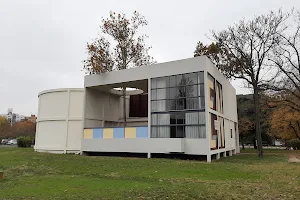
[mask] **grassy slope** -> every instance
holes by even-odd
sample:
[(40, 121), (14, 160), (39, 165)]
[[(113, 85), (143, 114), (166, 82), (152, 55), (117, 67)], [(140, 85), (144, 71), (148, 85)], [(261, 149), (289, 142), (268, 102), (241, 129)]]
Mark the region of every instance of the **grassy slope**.
[(127, 158), (111, 157), (86, 157), (75, 155), (57, 155), (42, 153), (35, 153), (32, 149), (0, 148), (0, 167), (5, 173), (5, 179), (0, 182), (0, 199), (129, 199), (230, 199), (265, 199), (300, 199), (300, 164), (287, 163), (288, 153), (295, 153), (297, 151), (269, 150), (263, 160), (258, 159), (254, 151), (248, 150), (242, 154), (207, 163), (194, 161), (163, 159)]

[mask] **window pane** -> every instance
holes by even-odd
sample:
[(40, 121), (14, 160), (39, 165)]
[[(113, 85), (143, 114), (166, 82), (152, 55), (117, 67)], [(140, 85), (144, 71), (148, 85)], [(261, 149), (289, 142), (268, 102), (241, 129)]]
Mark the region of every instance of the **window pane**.
[(157, 138), (158, 137), (157, 132), (157, 127), (151, 127), (151, 138)]
[(176, 86), (177, 85), (176, 82), (176, 76), (170, 76), (170, 81), (169, 86), (172, 87)]
[(173, 99), (178, 98), (178, 90), (175, 86), (174, 88), (169, 88), (169, 99)]
[(195, 98), (187, 98), (186, 101), (186, 109), (199, 109), (200, 101), (199, 103), (199, 98), (197, 97)]
[(157, 101), (152, 101), (151, 104), (151, 110), (152, 112), (156, 112), (157, 110)]
[(169, 113), (167, 114), (157, 114), (157, 125), (169, 125), (170, 123), (170, 115)]
[(157, 128), (157, 134), (159, 138), (170, 138), (170, 127), (168, 126), (160, 126), (158, 127)]
[(153, 125), (157, 125), (157, 114), (152, 114), (151, 117), (151, 124)]
[(157, 83), (157, 88), (165, 88), (169, 86), (169, 77), (161, 77), (156, 79)]
[(155, 78), (153, 79), (151, 79), (151, 88), (153, 89), (157, 87), (157, 82)]
[(186, 96), (189, 97), (193, 97), (198, 96), (197, 88), (198, 90), (197, 85), (188, 85), (190, 86), (186, 86)]
[(186, 132), (186, 138), (200, 138), (200, 131), (199, 126), (186, 126), (185, 130)]
[(170, 129), (170, 137), (172, 138), (176, 138), (176, 128), (178, 127), (174, 126), (171, 126)]
[(185, 86), (181, 87), (178, 87), (176, 88), (178, 93), (177, 98), (181, 98), (186, 97), (186, 91)]
[(198, 112), (187, 112), (189, 113), (185, 113), (186, 119), (186, 124), (191, 124), (195, 125), (199, 123), (199, 119), (198, 119), (199, 117)]
[(200, 102), (201, 100), (200, 105), (201, 105), (201, 109), (205, 109), (205, 97), (200, 97)]
[(199, 112), (199, 124), (204, 124), (205, 126), (206, 122), (205, 117), (205, 112)]
[(199, 83), (204, 83), (204, 72), (200, 72), (198, 73), (199, 77)]
[(176, 75), (176, 79), (177, 85), (176, 83), (177, 86), (184, 85), (185, 85), (185, 82), (183, 78), (183, 75)]
[(170, 124), (172, 125), (176, 125), (177, 121), (176, 123), (176, 113), (170, 113)]
[(167, 97), (167, 89), (157, 89), (157, 95), (156, 93), (157, 97), (158, 101), (160, 99), (166, 99)]
[(185, 124), (185, 113), (183, 112), (178, 112), (176, 115), (177, 120), (177, 124)]
[(197, 73), (188, 73), (190, 74), (185, 74), (184, 76), (186, 80), (187, 85), (197, 84), (198, 80), (197, 82)]
[(169, 110), (176, 110), (176, 100), (174, 99), (172, 100), (168, 100), (168, 106)]
[(182, 110), (186, 108), (186, 104), (185, 106), (186, 102), (186, 99), (177, 99), (176, 102), (176, 110)]
[(156, 106), (155, 104), (156, 108), (156, 111), (159, 111), (157, 112), (162, 111), (167, 111), (167, 100), (159, 100), (154, 102), (156, 102)]
[(200, 92), (199, 96), (204, 96), (202, 97), (206, 96), (204, 94), (204, 84), (200, 84), (199, 86), (200, 88)]
[(206, 138), (206, 127), (204, 126), (200, 126), (199, 130), (200, 128), (200, 138)]
[(176, 137), (177, 138), (184, 138), (185, 137), (184, 130), (184, 126), (177, 126)]
[(157, 90), (151, 90), (151, 100), (157, 100)]

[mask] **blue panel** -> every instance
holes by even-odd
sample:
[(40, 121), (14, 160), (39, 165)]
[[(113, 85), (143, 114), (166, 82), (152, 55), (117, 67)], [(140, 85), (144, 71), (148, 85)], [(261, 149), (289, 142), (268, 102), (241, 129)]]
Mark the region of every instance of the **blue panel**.
[(136, 127), (136, 138), (148, 138), (148, 127)]
[(95, 128), (97, 129), (93, 129), (93, 138), (103, 138), (103, 129), (101, 128)]
[(124, 128), (113, 128), (113, 138), (124, 138)]

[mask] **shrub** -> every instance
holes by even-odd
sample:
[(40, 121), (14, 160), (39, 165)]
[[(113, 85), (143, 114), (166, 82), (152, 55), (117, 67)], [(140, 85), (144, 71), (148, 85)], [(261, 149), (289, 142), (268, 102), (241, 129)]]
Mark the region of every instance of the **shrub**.
[(294, 149), (300, 149), (300, 140), (298, 139), (292, 139), (287, 142), (287, 147), (290, 148), (292, 147)]
[(26, 136), (22, 136), (22, 137), (17, 138), (17, 143), (18, 147), (22, 147), (27, 148), (31, 147), (33, 139), (30, 137)]

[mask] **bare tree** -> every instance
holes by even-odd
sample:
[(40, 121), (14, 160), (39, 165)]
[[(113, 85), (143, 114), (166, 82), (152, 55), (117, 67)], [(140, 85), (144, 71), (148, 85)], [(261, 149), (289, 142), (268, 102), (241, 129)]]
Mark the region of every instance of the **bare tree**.
[(258, 145), (258, 155), (261, 159), (263, 155), (260, 119), (260, 106), (259, 104), (260, 94), (263, 90), (263, 86), (264, 84), (273, 80), (277, 77), (278, 73), (270, 64), (268, 59), (273, 47), (277, 44), (279, 39), (277, 35), (286, 29), (285, 22), (289, 15), (288, 13), (283, 13), (280, 9), (277, 13), (272, 11), (266, 15), (260, 15), (249, 21), (242, 20), (238, 23), (228, 27), (228, 29), (221, 31), (212, 31), (212, 37), (213, 39), (221, 50), (218, 50), (221, 62), (218, 62), (217, 66), (223, 74), (229, 78), (244, 80), (249, 87), (253, 89), (253, 93), (255, 109), (255, 123), (256, 137)]
[[(87, 44), (87, 50), (88, 56), (87, 60), (84, 60), (84, 68), (88, 74), (99, 74), (114, 70), (119, 70), (146, 65), (153, 63), (153, 58), (148, 53), (150, 47), (145, 46), (145, 42), (146, 35), (142, 35), (138, 36), (138, 28), (148, 25), (146, 19), (141, 15), (135, 11), (130, 19), (126, 18), (126, 15), (122, 13), (118, 14), (111, 12), (109, 18), (102, 20), (102, 25), (100, 26), (101, 32), (99, 37), (92, 42)], [(123, 107), (124, 126), (126, 126), (126, 86), (122, 87)]]
[(276, 32), (277, 36), (279, 39), (273, 49), (273, 53), (269, 60), (280, 70), (280, 75), (276, 79), (272, 81), (268, 84), (268, 88), (269, 88), (275, 91), (275, 96), (280, 97), (275, 100), (283, 100), (284, 104), (290, 107), (300, 113), (300, 12), (295, 12), (297, 13), (293, 14), (292, 21), (289, 25), (289, 28), (283, 32)]

